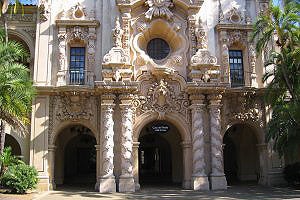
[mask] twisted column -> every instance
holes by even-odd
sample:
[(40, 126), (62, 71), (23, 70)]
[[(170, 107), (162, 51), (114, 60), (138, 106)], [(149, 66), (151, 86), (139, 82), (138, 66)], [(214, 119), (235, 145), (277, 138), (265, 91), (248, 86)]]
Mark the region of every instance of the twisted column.
[(195, 190), (207, 190), (209, 189), (209, 185), (207, 176), (205, 172), (206, 163), (205, 162), (205, 155), (204, 150), (205, 146), (204, 139), (203, 120), (204, 110), (205, 104), (203, 103), (205, 96), (203, 95), (192, 95), (190, 99), (192, 100), (191, 111), (192, 109), (192, 137), (193, 141), (192, 145), (193, 155), (193, 165), (192, 184), (192, 188)]
[(222, 137), (220, 132), (221, 128), (220, 118), (221, 101), (222, 95), (209, 95), (209, 109), (210, 117), (211, 139), (211, 163), (212, 171), (211, 175), (212, 189), (226, 189), (227, 185), (224, 172), (223, 161)]
[(130, 95), (121, 95), (120, 97), (121, 101), (121, 105), (120, 106), (121, 110), (122, 124), (121, 147), (121, 173), (119, 187), (119, 191), (122, 192), (134, 192), (135, 188), (133, 176), (133, 138), (132, 140), (133, 134), (133, 111), (131, 102), (132, 96)]
[(113, 174), (114, 166), (113, 160), (114, 158), (114, 151), (113, 153), (114, 146), (114, 142), (113, 138), (114, 134), (114, 122), (113, 118), (114, 106), (115, 106), (114, 101), (115, 96), (113, 95), (103, 95), (102, 97), (101, 108), (101, 112), (102, 116), (101, 119), (102, 123), (101, 130), (102, 130), (101, 137), (102, 146), (101, 150), (102, 156), (102, 162), (100, 175), (101, 175), (99, 187), (99, 193), (116, 192), (115, 178)]

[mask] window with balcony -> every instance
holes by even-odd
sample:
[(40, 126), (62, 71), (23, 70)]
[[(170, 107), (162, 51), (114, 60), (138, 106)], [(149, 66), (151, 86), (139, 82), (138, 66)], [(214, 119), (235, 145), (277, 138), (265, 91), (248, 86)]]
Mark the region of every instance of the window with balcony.
[(69, 80), (71, 85), (83, 85), (85, 82), (85, 47), (71, 47), (70, 50), (70, 57), (69, 76)]
[(231, 87), (240, 87), (244, 86), (244, 78), (243, 59), (243, 54), (241, 50), (229, 50), (229, 57), (230, 71)]

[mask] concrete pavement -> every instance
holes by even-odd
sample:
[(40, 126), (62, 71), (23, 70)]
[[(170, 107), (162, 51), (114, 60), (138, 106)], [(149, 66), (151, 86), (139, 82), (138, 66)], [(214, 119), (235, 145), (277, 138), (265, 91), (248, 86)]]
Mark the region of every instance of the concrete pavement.
[(242, 200), (247, 199), (265, 199), (269, 200), (284, 199), (300, 199), (300, 190), (285, 188), (275, 187), (253, 186), (246, 185), (242, 186), (233, 186), (224, 191), (213, 191), (201, 192), (197, 191), (185, 190), (175, 187), (163, 187), (159, 188), (155, 187), (149, 187), (143, 188), (139, 191), (134, 193), (123, 194), (119, 193), (107, 194), (101, 194), (82, 187), (69, 187), (59, 188), (58, 190), (47, 193), (37, 195), (33, 198), (36, 200), (91, 200), (102, 199), (119, 200), (123, 199), (127, 200), (162, 199), (176, 200), (181, 199), (192, 199), (190, 200), (198, 199), (211, 200), (220, 199), (224, 200), (225, 199), (235, 200), (236, 199)]

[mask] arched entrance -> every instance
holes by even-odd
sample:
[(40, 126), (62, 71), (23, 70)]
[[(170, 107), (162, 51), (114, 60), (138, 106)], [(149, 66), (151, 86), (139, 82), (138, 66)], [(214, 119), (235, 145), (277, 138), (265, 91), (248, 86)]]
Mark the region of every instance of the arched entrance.
[(235, 124), (228, 129), (225, 134), (223, 138), (224, 150), (223, 148), (224, 162), (224, 171), (227, 181), (228, 185), (239, 184), (243, 182), (247, 182), (258, 183), (260, 170), (259, 156), (257, 148), (258, 140), (255, 133), (255, 129), (246, 124)]
[(5, 142), (4, 146), (6, 147), (10, 146), (12, 150), (12, 154), (18, 157), (20, 157), (22, 155), (21, 148), (17, 140), (12, 136), (8, 134), (6, 134), (5, 137)]
[(93, 189), (96, 182), (96, 151), (95, 147), (96, 143), (96, 139), (90, 129), (80, 125), (76, 125), (63, 129), (56, 139), (56, 146), (55, 167), (55, 171), (54, 176), (56, 185), (66, 185), (70, 186), (85, 185), (85, 186), (89, 185)]
[(183, 175), (183, 154), (181, 146), (181, 138), (179, 133), (175, 126), (165, 121), (154, 121), (145, 126), (142, 130), (139, 137), (139, 157), (138, 155), (139, 163), (139, 182), (142, 187), (146, 185), (179, 185), (182, 183)]

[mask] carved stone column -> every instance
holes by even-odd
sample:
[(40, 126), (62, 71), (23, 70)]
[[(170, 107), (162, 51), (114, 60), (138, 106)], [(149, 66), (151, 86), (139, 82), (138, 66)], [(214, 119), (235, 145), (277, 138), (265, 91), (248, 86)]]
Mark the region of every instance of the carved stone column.
[(54, 145), (49, 145), (48, 148), (48, 152), (49, 158), (48, 163), (49, 169), (48, 174), (49, 172), (49, 189), (52, 190), (56, 189), (55, 178), (55, 152), (56, 146)]
[(101, 115), (102, 113), (101, 122), (102, 120), (101, 129), (101, 137), (100, 141), (102, 142), (101, 149), (102, 156), (101, 163), (101, 168), (99, 190), (100, 193), (116, 192), (116, 187), (115, 178), (113, 173), (114, 167), (113, 158), (114, 160), (114, 139), (113, 141), (114, 133), (114, 122), (113, 118), (114, 106), (115, 106), (114, 101), (115, 96), (113, 95), (103, 95), (102, 97), (101, 108)]
[(211, 164), (212, 168), (211, 179), (211, 186), (213, 190), (220, 189), (226, 189), (227, 185), (226, 178), (225, 178), (223, 162), (222, 136), (220, 132), (221, 126), (220, 120), (220, 115), (221, 101), (222, 95), (209, 95), (209, 108), (210, 118), (211, 140)]
[(121, 175), (119, 181), (119, 192), (133, 192), (135, 191), (135, 187), (133, 175), (133, 138), (132, 140), (133, 134), (133, 112), (132, 108), (131, 99), (132, 97), (128, 95), (129, 96), (120, 96), (121, 102), (120, 108), (121, 108), (122, 125), (121, 146)]
[(140, 190), (139, 177), (139, 170), (138, 172), (139, 166), (139, 159), (138, 155), (139, 147), (140, 142), (133, 142), (133, 161), (134, 159), (133, 166), (133, 171), (135, 186), (135, 191)]
[(209, 190), (209, 184), (207, 175), (205, 172), (206, 163), (205, 162), (205, 155), (204, 150), (205, 146), (204, 139), (203, 121), (204, 109), (205, 105), (203, 101), (204, 101), (205, 97), (204, 95), (192, 95), (191, 97), (192, 103), (191, 107), (192, 113), (192, 129), (193, 147), (192, 145), (193, 153), (193, 169), (192, 180), (191, 185), (193, 190)]
[(97, 181), (95, 185), (95, 190), (98, 190), (100, 182), (101, 177), (100, 175), (101, 165), (100, 167), (101, 159), (101, 146), (99, 145), (95, 145), (96, 151), (96, 181)]
[(191, 159), (192, 153), (192, 146), (190, 142), (188, 141), (184, 141), (180, 144), (182, 145), (183, 159), (183, 178), (182, 187), (185, 189), (190, 189), (191, 187), (191, 179), (192, 163), (191, 164), (192, 157)]

